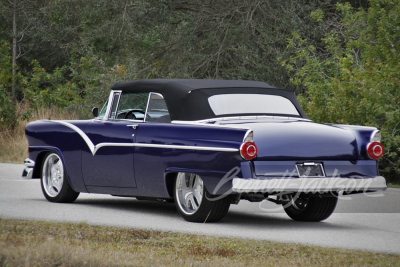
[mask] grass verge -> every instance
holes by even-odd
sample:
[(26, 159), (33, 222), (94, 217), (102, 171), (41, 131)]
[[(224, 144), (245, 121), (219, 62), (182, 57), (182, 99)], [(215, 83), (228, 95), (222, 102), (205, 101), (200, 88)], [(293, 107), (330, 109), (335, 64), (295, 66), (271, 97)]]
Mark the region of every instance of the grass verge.
[(250, 265), (273, 266), (356, 266), (364, 265), (383, 266), (397, 266), (400, 261), (400, 255), (390, 255), (303, 245), (229, 238), (204, 236), (110, 227), (93, 226), (83, 223), (78, 224), (0, 219), (0, 266), (159, 266), (163, 265), (172, 266), (246, 266)]

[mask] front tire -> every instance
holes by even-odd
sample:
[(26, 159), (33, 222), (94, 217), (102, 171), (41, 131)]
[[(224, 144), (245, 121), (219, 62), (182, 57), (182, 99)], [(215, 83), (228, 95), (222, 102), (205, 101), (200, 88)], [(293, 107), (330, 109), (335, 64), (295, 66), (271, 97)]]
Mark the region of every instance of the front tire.
[(227, 213), (229, 209), (232, 197), (228, 196), (218, 199), (212, 199), (213, 196), (210, 195), (205, 188), (202, 179), (198, 175), (187, 173), (178, 173), (175, 184), (174, 193), (175, 203), (178, 211), (185, 220), (192, 222), (215, 222), (221, 220)]
[(58, 154), (54, 153), (47, 153), (44, 157), (41, 173), (41, 185), (42, 191), (47, 200), (51, 202), (64, 203), (69, 203), (75, 201), (79, 195), (79, 192), (75, 192), (71, 187), (67, 178), (67, 173), (62, 161)]
[(297, 196), (295, 194), (291, 195), (286, 195), (282, 196), (283, 204), (284, 209), (288, 216), (294, 220), (299, 221), (318, 222), (327, 219), (334, 211), (338, 200), (336, 196), (322, 197), (316, 196), (312, 196), (301, 194)]

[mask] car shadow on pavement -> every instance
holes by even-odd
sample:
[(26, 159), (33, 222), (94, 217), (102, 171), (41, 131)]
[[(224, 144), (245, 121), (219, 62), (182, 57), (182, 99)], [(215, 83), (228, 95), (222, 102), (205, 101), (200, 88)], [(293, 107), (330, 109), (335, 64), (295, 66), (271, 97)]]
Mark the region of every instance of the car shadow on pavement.
[(251, 227), (255, 228), (264, 227), (262, 228), (269, 227), (275, 229), (293, 228), (294, 227), (299, 230), (304, 229), (308, 229), (312, 228), (317, 230), (318, 229), (352, 229), (353, 227), (344, 225), (340, 225), (334, 224), (329, 222), (329, 217), (326, 221), (318, 222), (303, 222), (295, 221), (291, 219), (283, 213), (258, 213), (252, 214), (243, 212), (235, 211), (230, 211), (223, 220), (222, 222), (227, 225), (243, 226), (245, 228)]
[[(302, 222), (294, 221), (288, 217), (283, 213), (266, 212), (262, 213), (250, 213), (247, 211), (230, 210), (226, 216), (219, 222), (214, 223), (200, 224), (206, 228), (211, 227), (232, 226), (236, 229), (257, 229), (259, 228), (263, 230), (268, 229), (293, 229), (294, 226), (297, 230), (316, 229), (352, 229), (356, 227), (344, 225), (339, 225), (329, 222), (329, 217), (326, 221), (320, 222)], [(174, 203), (170, 203), (154, 201), (138, 200), (134, 198), (116, 197), (108, 198), (79, 198), (73, 203), (64, 204), (58, 203), (48, 203), (51, 205), (75, 205), (79, 207), (89, 206), (95, 213), (97, 208), (103, 215), (107, 208), (111, 212), (119, 211), (120, 212), (127, 212), (127, 214), (132, 215), (136, 213), (148, 215), (156, 215), (158, 219), (173, 220), (178, 220), (182, 223), (192, 224), (194, 223), (186, 222), (179, 215)], [(33, 201), (48, 202), (44, 199), (31, 199)]]
[(90, 205), (88, 206), (103, 208), (101, 209), (107, 208), (115, 210), (135, 212), (153, 213), (157, 213), (157, 215), (162, 215), (166, 216), (171, 215), (175, 215), (176, 211), (175, 205), (174, 203), (170, 203), (154, 201), (138, 200), (134, 198), (116, 197), (111, 199), (78, 199), (72, 204), (77, 205)]

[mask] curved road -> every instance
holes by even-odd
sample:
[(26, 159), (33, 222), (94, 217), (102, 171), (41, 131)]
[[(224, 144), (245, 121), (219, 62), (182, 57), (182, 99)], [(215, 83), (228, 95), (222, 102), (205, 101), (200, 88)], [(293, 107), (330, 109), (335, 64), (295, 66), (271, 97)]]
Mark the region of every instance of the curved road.
[(180, 232), (193, 234), (222, 236), (296, 243), (398, 254), (400, 254), (400, 189), (391, 188), (381, 193), (355, 195), (339, 200), (335, 213), (325, 221), (320, 223), (295, 222), (288, 217), (280, 206), (272, 203), (251, 203), (247, 201), (242, 201), (237, 205), (232, 205), (227, 216), (219, 223), (206, 224), (190, 223), (183, 220), (176, 211), (173, 204), (145, 201), (139, 201), (133, 198), (124, 198), (101, 195), (81, 194), (73, 204), (59, 204), (47, 202), (41, 192), (40, 180), (22, 180), (21, 175), (24, 165), (20, 164), (8, 164), (0, 163), (0, 218), (9, 218), (69, 222), (85, 222), (91, 224), (156, 230), (168, 232)]

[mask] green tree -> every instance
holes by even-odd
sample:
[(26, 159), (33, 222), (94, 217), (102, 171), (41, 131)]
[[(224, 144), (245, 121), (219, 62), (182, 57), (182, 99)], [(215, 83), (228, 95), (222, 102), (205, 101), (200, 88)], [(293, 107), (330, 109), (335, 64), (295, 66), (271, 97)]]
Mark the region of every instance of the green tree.
[(288, 42), (288, 49), (293, 52), (290, 58), (280, 61), (292, 75), (291, 82), (295, 85), (306, 89), (306, 93), (300, 100), (305, 110), (312, 119), (319, 122), (368, 125), (375, 126), (382, 130), (383, 142), (386, 150), (380, 168), (389, 179), (400, 181), (400, 36), (400, 1), (371, 0), (369, 10), (361, 9), (354, 10), (350, 4), (337, 3), (337, 9), (342, 13), (342, 18), (337, 28), (327, 33), (321, 41), (324, 53), (317, 53), (317, 44), (309, 42), (295, 32)]

